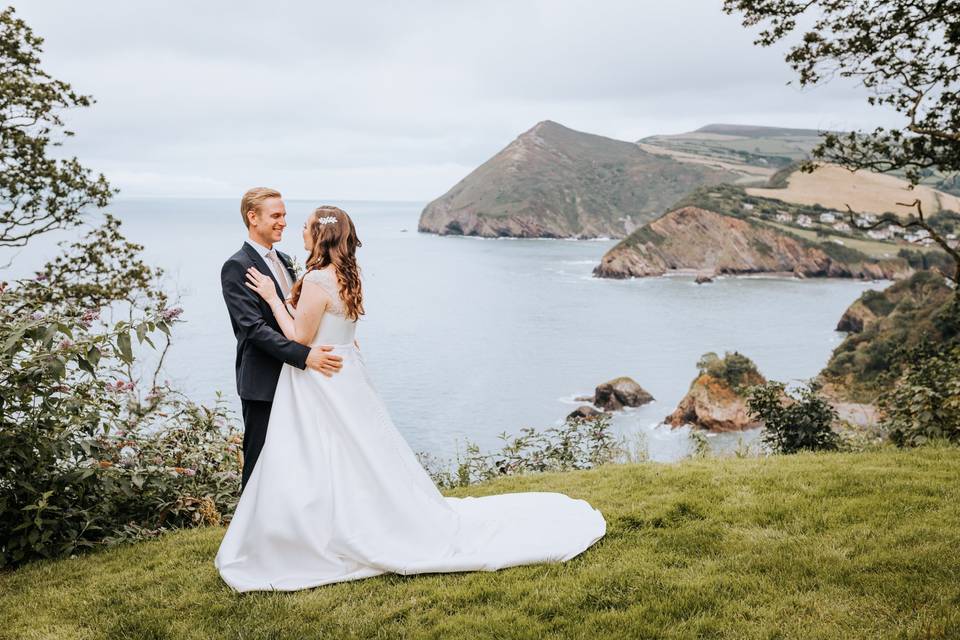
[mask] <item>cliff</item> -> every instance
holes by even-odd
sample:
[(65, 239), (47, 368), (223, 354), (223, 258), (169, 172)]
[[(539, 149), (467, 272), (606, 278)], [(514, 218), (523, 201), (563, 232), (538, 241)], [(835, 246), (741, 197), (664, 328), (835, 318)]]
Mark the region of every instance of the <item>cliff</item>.
[(616, 278), (655, 276), (684, 271), (712, 274), (741, 274), (771, 272), (786, 272), (801, 276), (877, 278), (900, 278), (912, 272), (908, 264), (901, 258), (874, 259), (852, 249), (828, 243), (818, 244), (764, 223), (718, 213), (695, 206), (686, 206), (668, 213), (637, 230), (606, 253), (594, 271), (597, 277)]
[(960, 340), (960, 329), (955, 318), (951, 320), (950, 307), (954, 293), (939, 272), (923, 270), (880, 291), (865, 291), (844, 313), (836, 329), (850, 333), (833, 352), (826, 366), (818, 375), (828, 396), (843, 401), (870, 403), (897, 378), (906, 356), (900, 349), (918, 345), (924, 339), (935, 343)]

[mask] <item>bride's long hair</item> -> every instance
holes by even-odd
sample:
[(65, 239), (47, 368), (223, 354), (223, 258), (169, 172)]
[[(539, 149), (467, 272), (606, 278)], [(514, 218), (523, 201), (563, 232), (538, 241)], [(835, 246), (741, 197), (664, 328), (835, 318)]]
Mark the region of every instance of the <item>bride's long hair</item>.
[[(315, 269), (321, 269), (333, 264), (338, 282), (340, 295), (345, 305), (346, 316), (350, 319), (356, 320), (365, 313), (362, 301), (362, 289), (359, 271), (355, 256), (356, 249), (362, 245), (356, 233), (354, 224), (345, 211), (332, 205), (324, 205), (317, 208), (312, 214), (308, 224), (313, 243), (306, 264), (306, 273)], [(291, 291), (291, 302), (295, 307), (299, 300), (303, 281), (302, 276), (294, 285)]]

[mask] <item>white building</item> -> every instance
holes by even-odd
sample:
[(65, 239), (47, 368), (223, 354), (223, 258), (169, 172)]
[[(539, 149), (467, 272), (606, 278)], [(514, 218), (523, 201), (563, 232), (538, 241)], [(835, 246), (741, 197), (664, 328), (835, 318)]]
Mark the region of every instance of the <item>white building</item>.
[(838, 231), (848, 232), (852, 229), (849, 224), (843, 221), (839, 221), (832, 225), (834, 229)]
[(776, 220), (783, 222), (793, 222), (793, 217), (790, 213), (781, 211), (775, 215)]
[(836, 216), (831, 212), (826, 212), (819, 215), (819, 222), (829, 224), (836, 221)]
[(867, 236), (874, 239), (883, 240), (892, 238), (892, 234), (889, 227), (881, 227), (879, 228), (872, 229), (866, 232)]

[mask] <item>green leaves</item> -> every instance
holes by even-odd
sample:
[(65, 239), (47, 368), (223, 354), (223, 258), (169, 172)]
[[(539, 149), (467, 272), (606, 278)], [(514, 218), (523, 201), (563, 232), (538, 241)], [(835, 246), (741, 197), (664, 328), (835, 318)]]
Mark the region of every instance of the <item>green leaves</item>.
[(935, 344), (926, 339), (908, 352), (909, 363), (901, 376), (891, 388), (879, 397), (878, 404), (884, 416), (882, 425), (888, 432), (892, 441), (899, 446), (918, 446), (937, 440), (960, 443), (960, 344), (954, 343)]
[(784, 382), (770, 381), (765, 383), (751, 386), (747, 389), (748, 398), (747, 405), (751, 417), (764, 423), (761, 441), (775, 453), (789, 454), (805, 451), (836, 450), (840, 444), (839, 435), (831, 428), (838, 418), (837, 412), (829, 402), (818, 394), (820, 387), (819, 383), (809, 381), (792, 393), (787, 393)]
[(131, 341), (129, 333), (124, 332), (118, 334), (116, 338), (116, 344), (120, 359), (126, 364), (132, 364), (133, 360), (133, 355), (131, 345)]

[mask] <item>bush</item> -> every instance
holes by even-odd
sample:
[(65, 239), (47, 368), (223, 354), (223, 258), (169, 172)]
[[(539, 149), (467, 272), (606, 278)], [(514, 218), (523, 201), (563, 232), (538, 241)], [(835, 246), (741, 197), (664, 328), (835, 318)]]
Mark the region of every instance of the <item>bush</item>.
[[(217, 522), (232, 511), (239, 486), (238, 437), (221, 402), (212, 408), (198, 406), (157, 380), (180, 309), (170, 306), (160, 282), (162, 272), (141, 262), (142, 247), (124, 240), (118, 220), (107, 214), (103, 224), (63, 250), (30, 279), (0, 284), (0, 568), (162, 531), (166, 528)], [(0, 11), (0, 98), (3, 102), (0, 138), (0, 247), (24, 247), (34, 238), (55, 229), (71, 229), (84, 225), (87, 212), (107, 206), (113, 191), (103, 175), (95, 175), (75, 158), (59, 160), (52, 152), (69, 135), (60, 114), (64, 109), (89, 106), (93, 101), (40, 68), (42, 40), (9, 7)], [(152, 374), (135, 362), (135, 349), (153, 346), (156, 339), (163, 345)]]
[(452, 470), (430, 455), (418, 452), (418, 458), (435, 483), (442, 488), (453, 488), (490, 480), (496, 477), (536, 472), (577, 470), (589, 468), (631, 457), (626, 442), (611, 435), (609, 418), (603, 415), (593, 418), (570, 418), (560, 427), (552, 427), (542, 431), (531, 428), (521, 429), (521, 436), (511, 437), (505, 432), (498, 437), (506, 443), (499, 452), (483, 454), (476, 444), (468, 442), (464, 458), (458, 454)]
[[(239, 482), (238, 437), (221, 402), (211, 409), (197, 405), (157, 380), (158, 369), (148, 376), (135, 365), (134, 349), (161, 340), (169, 347), (169, 334), (181, 311), (170, 307), (156, 280), (160, 274), (135, 258), (141, 247), (121, 240), (118, 220), (109, 217), (104, 225), (69, 247), (30, 280), (0, 286), (0, 516), (0, 566), (16, 565), (37, 558), (53, 557), (168, 528), (216, 522), (234, 509)], [(98, 253), (96, 277), (83, 275), (92, 262), (91, 253)], [(108, 323), (103, 317), (121, 314), (125, 319)]]
[(908, 364), (896, 384), (878, 398), (878, 405), (883, 415), (882, 426), (888, 431), (891, 441), (901, 447), (922, 445), (932, 441), (945, 440), (955, 444), (960, 443), (960, 344), (938, 344), (925, 340), (907, 353)]
[(748, 391), (747, 407), (753, 418), (763, 421), (764, 425), (760, 440), (774, 453), (789, 454), (804, 451), (838, 450), (840, 442), (838, 434), (833, 431), (832, 425), (839, 418), (836, 410), (818, 394), (821, 385), (815, 382), (808, 382), (793, 395), (786, 392), (784, 382), (770, 381), (764, 384), (751, 387)]

